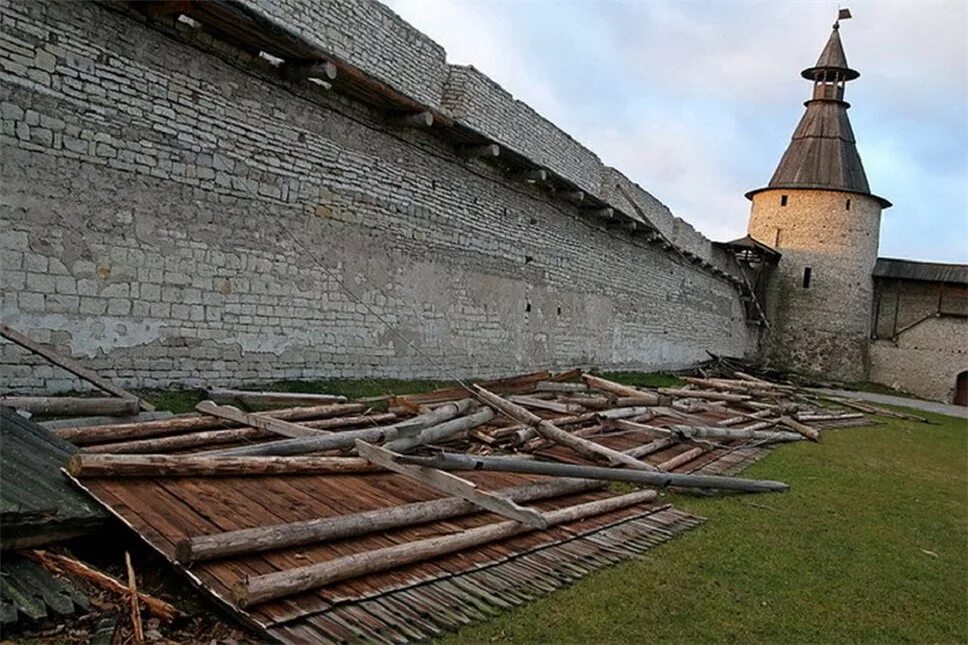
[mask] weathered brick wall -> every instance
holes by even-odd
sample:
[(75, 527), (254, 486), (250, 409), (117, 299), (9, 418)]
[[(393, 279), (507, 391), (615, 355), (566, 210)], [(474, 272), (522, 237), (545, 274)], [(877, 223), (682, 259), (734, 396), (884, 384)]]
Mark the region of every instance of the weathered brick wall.
[[(2, 4), (2, 220), (3, 320), (129, 386), (255, 382), (283, 378), (441, 375), (438, 365), (461, 375), (487, 375), (578, 364), (641, 369), (682, 366), (705, 359), (705, 350), (737, 356), (753, 349), (734, 286), (668, 252), (599, 226), (575, 209), (478, 162), (462, 162), (451, 147), (428, 132), (396, 130), (368, 108), (331, 93), (283, 81), (268, 64), (181, 26), (144, 21), (125, 9), (95, 3), (39, 2)], [(3, 347), (5, 390), (68, 390), (74, 382), (60, 374), (17, 369), (19, 351)], [(345, 288), (359, 295), (368, 307), (351, 300)], [(384, 321), (400, 331), (406, 340), (388, 331)]]
[[(768, 285), (768, 317), (772, 324), (766, 350), (770, 359), (781, 367), (848, 381), (867, 380), (869, 368), (868, 349), (873, 295), (872, 273), (877, 255), (881, 207), (874, 198), (830, 190), (772, 189), (754, 194), (749, 227), (751, 237), (779, 250), (783, 256)], [(810, 287), (803, 288), (804, 270), (811, 268)]]
[(901, 389), (925, 398), (950, 403), (954, 398), (957, 374), (968, 370), (968, 320), (957, 317), (944, 317), (927, 319), (903, 333), (895, 340), (876, 340), (871, 345), (871, 381)]

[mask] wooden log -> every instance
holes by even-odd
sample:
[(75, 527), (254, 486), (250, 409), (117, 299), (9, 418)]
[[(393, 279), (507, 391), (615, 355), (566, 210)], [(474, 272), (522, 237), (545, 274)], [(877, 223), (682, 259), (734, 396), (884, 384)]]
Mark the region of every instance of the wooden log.
[(85, 427), (123, 423), (131, 423), (173, 418), (174, 414), (166, 410), (159, 411), (143, 411), (133, 415), (119, 417), (105, 416), (97, 416), (75, 417), (42, 421), (37, 423), (48, 430), (54, 430), (62, 428)]
[[(337, 582), (398, 567), (466, 549), (527, 532), (534, 529), (515, 521), (506, 521), (465, 530), (458, 533), (385, 547), (292, 569), (250, 577), (234, 589), (234, 598), (238, 607), (247, 607), (274, 599), (291, 595)], [(546, 512), (542, 514), (546, 526), (554, 526), (613, 511), (630, 506), (653, 501), (656, 495), (654, 491), (639, 491)]]
[(136, 414), (139, 409), (139, 400), (135, 398), (95, 397), (69, 397), (65, 396), (45, 397), (15, 396), (2, 396), (0, 400), (0, 405), (28, 412), (33, 415), (46, 416), (98, 415), (119, 416)]
[(633, 387), (624, 385), (599, 377), (594, 376), (590, 374), (583, 374), (582, 377), (589, 388), (595, 389), (621, 397), (630, 397), (632, 398), (651, 401), (648, 405), (660, 405), (660, 396), (652, 392), (643, 391)]
[[(78, 445), (162, 436), (194, 431), (237, 427), (241, 425), (222, 419), (209, 416), (177, 416), (169, 419), (137, 423), (69, 428), (61, 428), (54, 430), (55, 435)], [(364, 410), (364, 405), (356, 403), (346, 403), (275, 410), (256, 414), (263, 416), (291, 421), (295, 420), (318, 419), (356, 413)]]
[(615, 210), (611, 207), (605, 207), (601, 208), (593, 209), (588, 209), (588, 212), (592, 215), (599, 218), (609, 220), (615, 218)]
[[(643, 415), (651, 412), (650, 407), (640, 406), (616, 408), (574, 416), (565, 417), (554, 419), (553, 423), (558, 427), (570, 425), (576, 425), (595, 420), (617, 419)], [(514, 439), (511, 443), (515, 445), (524, 444), (537, 438), (539, 434), (532, 426), (526, 425), (514, 426)]]
[(820, 398), (837, 403), (839, 405), (871, 414), (879, 415), (915, 421), (923, 423), (932, 423), (930, 420), (924, 417), (908, 413), (903, 413), (878, 406), (865, 402), (837, 397), (833, 397), (821, 396)]
[(369, 443), (391, 441), (401, 436), (414, 435), (427, 428), (452, 419), (471, 408), (475, 404), (470, 398), (443, 405), (415, 417), (390, 425), (339, 432), (320, 437), (299, 438), (207, 452), (202, 454), (209, 456), (242, 456), (295, 455), (353, 448), (358, 439)]
[(788, 416), (781, 416), (779, 419), (779, 424), (785, 426), (794, 430), (810, 440), (816, 442), (819, 440), (819, 431), (816, 429), (806, 425)]
[(397, 459), (402, 463), (427, 466), (444, 470), (478, 470), (522, 473), (586, 479), (600, 479), (610, 481), (625, 481), (657, 487), (710, 488), (751, 492), (780, 492), (788, 490), (789, 486), (781, 482), (766, 480), (757, 480), (711, 475), (697, 475), (567, 464), (540, 461), (448, 453), (444, 452), (431, 457), (401, 456)]
[(279, 392), (261, 391), (250, 391), (221, 388), (208, 388), (207, 393), (209, 400), (217, 402), (239, 402), (244, 404), (263, 405), (286, 405), (290, 406), (305, 405), (317, 405), (346, 402), (346, 396), (327, 394), (314, 394)]
[(580, 203), (584, 201), (586, 195), (584, 191), (580, 190), (567, 190), (559, 192), (559, 196), (568, 201), (575, 203)]
[(731, 428), (711, 426), (698, 426), (676, 425), (669, 430), (684, 438), (694, 438), (732, 440), (748, 440), (770, 442), (784, 442), (799, 441), (804, 438), (798, 433), (781, 431), (765, 431), (758, 428), (759, 424), (753, 424), (753, 426), (742, 428)]
[(248, 442), (277, 437), (275, 433), (257, 428), (230, 428), (232, 429), (206, 431), (113, 443), (85, 445), (80, 448), (81, 452), (87, 454), (159, 454), (182, 450), (241, 442)]
[(399, 415), (390, 412), (344, 417), (339, 417), (316, 420), (302, 421), (300, 425), (316, 429), (339, 430), (348, 427), (365, 425), (370, 426), (377, 426), (397, 421)]
[(692, 390), (673, 388), (658, 388), (659, 394), (665, 394), (676, 397), (687, 397), (708, 400), (732, 402), (749, 401), (752, 397), (748, 395), (714, 392), (703, 390)]
[(763, 419), (774, 415), (774, 410), (762, 410), (750, 414), (734, 412), (734, 416), (726, 418), (726, 419), (716, 422), (717, 426), (727, 427), (737, 425), (751, 419)]
[(536, 384), (535, 390), (539, 392), (571, 393), (580, 392), (588, 392), (588, 386), (583, 383), (562, 382), (552, 381), (541, 381)]
[(634, 447), (625, 451), (628, 454), (636, 458), (641, 458), (659, 451), (678, 443), (678, 439), (674, 437), (664, 437), (640, 446)]
[(530, 409), (534, 409), (547, 410), (563, 414), (578, 414), (585, 411), (580, 405), (567, 404), (551, 400), (545, 400), (534, 396), (522, 395), (510, 395), (507, 399), (523, 407)]
[[(111, 593), (125, 598), (130, 592), (126, 585), (112, 577), (93, 569), (81, 562), (63, 555), (52, 553), (42, 550), (34, 550), (23, 553), (40, 564), (49, 571), (58, 575), (73, 575), (83, 579)], [(173, 620), (182, 614), (169, 603), (139, 591), (138, 597), (151, 615), (165, 622)]]
[[(444, 520), (480, 512), (480, 507), (458, 496), (383, 508), (347, 515), (339, 515), (303, 521), (237, 530), (185, 539), (175, 544), (176, 560), (189, 563), (242, 555), (338, 539), (342, 539), (409, 526)], [(597, 481), (573, 479), (559, 479), (498, 490), (493, 492), (515, 502), (527, 502), (581, 493), (602, 488), (606, 484)]]
[(337, 457), (212, 457), (193, 455), (118, 455), (78, 453), (70, 457), (67, 467), (68, 473), (78, 478), (116, 477), (218, 477), (257, 476), (273, 474), (299, 475), (320, 474), (336, 474), (370, 472), (378, 469), (365, 459)]
[(550, 422), (543, 420), (529, 411), (490, 392), (476, 385), (472, 387), (483, 402), (514, 420), (530, 425), (542, 436), (550, 440), (570, 448), (579, 454), (597, 460), (602, 460), (612, 465), (619, 464), (631, 468), (653, 471), (653, 467), (618, 451), (581, 438), (560, 429)]
[(657, 470), (671, 472), (676, 468), (685, 464), (695, 459), (706, 451), (703, 447), (694, 447), (661, 463), (657, 466)]
[(815, 421), (816, 422), (845, 420), (865, 418), (865, 414), (859, 413), (829, 414), (815, 413), (801, 413), (796, 415), (796, 420), (803, 422)]
[(492, 420), (495, 413), (489, 408), (484, 408), (475, 413), (426, 428), (414, 436), (395, 439), (384, 444), (384, 448), (398, 453), (405, 452), (421, 445), (430, 444), (446, 441)]
[[(537, 382), (573, 378), (569, 372), (553, 375), (546, 371), (539, 371), (534, 373), (522, 374), (486, 382), (482, 386), (499, 393), (506, 394), (522, 394), (534, 392)], [(461, 386), (416, 394), (394, 396), (391, 403), (399, 405), (403, 403), (417, 405), (453, 401), (466, 398), (470, 393), (465, 387)]]
[(357, 451), (361, 456), (374, 464), (428, 485), (447, 494), (459, 497), (476, 505), (510, 519), (538, 528), (546, 528), (544, 520), (539, 512), (522, 506), (504, 497), (481, 490), (473, 482), (436, 469), (399, 463), (397, 459), (400, 455), (391, 451), (357, 440), (356, 445)]
[(309, 428), (283, 420), (244, 412), (232, 406), (224, 405), (218, 405), (212, 401), (202, 401), (195, 406), (196, 411), (214, 416), (246, 426), (256, 427), (289, 438), (296, 438), (316, 436), (328, 434), (328, 431)]
[(54, 364), (110, 394), (125, 399), (137, 399), (140, 410), (151, 411), (155, 409), (153, 405), (141, 399), (107, 379), (101, 377), (94, 372), (84, 367), (74, 360), (57, 353), (23, 334), (4, 324), (0, 324), (0, 335), (14, 343), (44, 358)]
[(644, 432), (655, 438), (667, 437), (673, 434), (672, 430), (629, 420), (623, 419), (616, 419), (606, 421), (606, 427), (610, 429), (618, 430)]
[(650, 414), (654, 413), (650, 406), (644, 405), (631, 406), (615, 408), (596, 413), (596, 418), (605, 420), (612, 419), (620, 419)]

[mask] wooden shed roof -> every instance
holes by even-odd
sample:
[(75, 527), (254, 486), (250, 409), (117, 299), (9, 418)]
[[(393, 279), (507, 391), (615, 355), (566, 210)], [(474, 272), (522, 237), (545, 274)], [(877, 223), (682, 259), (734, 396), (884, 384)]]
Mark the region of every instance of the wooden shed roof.
[(926, 262), (889, 258), (877, 258), (873, 275), (878, 278), (899, 279), (933, 282), (942, 282), (952, 284), (968, 284), (968, 264), (950, 264)]

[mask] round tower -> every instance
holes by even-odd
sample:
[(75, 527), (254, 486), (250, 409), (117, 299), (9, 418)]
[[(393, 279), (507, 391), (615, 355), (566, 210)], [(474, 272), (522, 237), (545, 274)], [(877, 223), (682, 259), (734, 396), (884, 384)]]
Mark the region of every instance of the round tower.
[(764, 348), (768, 361), (779, 367), (847, 381), (867, 380), (873, 289), (872, 274), (877, 256), (881, 211), (892, 204), (870, 192), (847, 113), (849, 105), (844, 99), (845, 85), (860, 74), (848, 67), (840, 38), (838, 21), (816, 65), (801, 72), (803, 77), (813, 82), (813, 95), (768, 186), (746, 194), (752, 202), (748, 233), (783, 254), (769, 282), (765, 309), (770, 325)]

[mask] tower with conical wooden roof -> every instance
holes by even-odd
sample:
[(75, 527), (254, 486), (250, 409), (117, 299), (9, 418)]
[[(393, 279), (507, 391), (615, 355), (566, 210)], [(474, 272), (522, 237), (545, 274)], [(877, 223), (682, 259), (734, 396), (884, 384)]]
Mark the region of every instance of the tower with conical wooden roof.
[(802, 72), (802, 76), (813, 83), (813, 92), (790, 143), (768, 185), (746, 194), (752, 202), (749, 235), (783, 254), (769, 282), (766, 307), (769, 324), (764, 350), (769, 361), (780, 367), (850, 381), (866, 380), (869, 367), (868, 353), (873, 292), (872, 274), (877, 256), (881, 211), (891, 203), (871, 193), (847, 113), (850, 106), (844, 99), (846, 84), (860, 75), (848, 65), (841, 41), (838, 20), (816, 64)]

